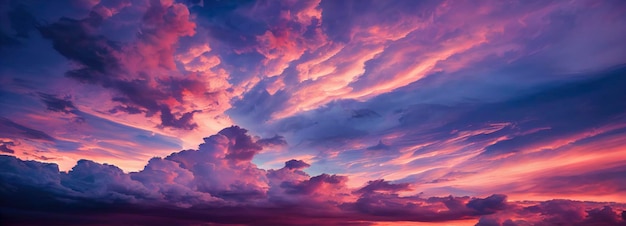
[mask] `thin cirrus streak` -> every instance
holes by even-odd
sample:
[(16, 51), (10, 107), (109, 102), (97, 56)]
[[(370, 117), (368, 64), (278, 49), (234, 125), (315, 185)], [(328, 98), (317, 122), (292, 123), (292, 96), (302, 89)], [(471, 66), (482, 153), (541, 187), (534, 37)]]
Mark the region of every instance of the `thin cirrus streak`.
[(230, 225), (411, 225), (417, 223), (430, 225), (623, 225), (626, 220), (626, 186), (622, 176), (626, 174), (626, 76), (626, 4), (621, 1), (328, 1), (99, 0), (95, 1), (7, 1), (0, 1), (0, 200), (0, 225), (36, 225), (54, 222), (65, 225)]

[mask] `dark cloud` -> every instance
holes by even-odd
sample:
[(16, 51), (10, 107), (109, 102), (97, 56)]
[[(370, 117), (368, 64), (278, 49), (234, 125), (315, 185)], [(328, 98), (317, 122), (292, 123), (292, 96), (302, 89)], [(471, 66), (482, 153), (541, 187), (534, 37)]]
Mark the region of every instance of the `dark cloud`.
[(356, 191), (356, 193), (364, 193), (383, 192), (387, 192), (396, 193), (400, 191), (406, 191), (413, 190), (410, 188), (410, 184), (406, 183), (394, 184), (392, 184), (388, 181), (386, 181), (382, 179), (378, 180), (370, 181), (368, 181), (366, 186)]
[(499, 194), (495, 194), (483, 199), (478, 198), (471, 200), (467, 203), (467, 207), (471, 208), (477, 211), (481, 214), (485, 214), (494, 213), (500, 210), (504, 210), (507, 206), (506, 202), (507, 196), (505, 195)]
[(381, 117), (381, 115), (374, 111), (369, 109), (356, 109), (358, 110), (353, 110), (352, 114), (352, 118), (372, 118)]
[(0, 123), (3, 127), (2, 131), (0, 131), (0, 134), (5, 137), (35, 139), (49, 141), (54, 141), (55, 139), (51, 136), (41, 131), (24, 126), (14, 122), (4, 117), (0, 117)]
[(107, 76), (118, 76), (115, 74), (106, 74), (111, 70), (116, 70), (120, 74), (120, 64), (115, 54), (120, 52), (121, 48), (120, 44), (109, 40), (103, 36), (93, 34), (93, 30), (101, 23), (102, 18), (96, 14), (91, 14), (89, 17), (79, 20), (68, 18), (62, 18), (53, 24), (36, 26), (43, 38), (52, 40), (52, 44), (55, 50), (65, 57), (84, 66), (83, 68), (67, 72), (67, 76), (82, 82), (95, 84), (108, 80)]
[(371, 150), (375, 151), (380, 150), (389, 150), (391, 148), (390, 145), (383, 143), (382, 140), (378, 142), (379, 143), (373, 146), (368, 147), (367, 150)]
[(251, 137), (247, 134), (247, 130), (236, 126), (231, 126), (220, 131), (218, 134), (226, 136), (231, 142), (229, 144), (229, 151), (226, 156), (227, 159), (232, 159), (238, 161), (248, 161), (252, 159), (255, 154), (262, 150), (262, 146), (254, 142)]
[(559, 224), (570, 225), (580, 221), (584, 220), (585, 216), (585, 208), (583, 203), (579, 202), (575, 202), (567, 200), (551, 200), (553, 201), (543, 202), (538, 205), (532, 206), (525, 208), (526, 211), (535, 213), (539, 213), (545, 215), (543, 221), (550, 224)]
[(501, 226), (499, 219), (492, 218), (486, 217), (482, 217), (476, 225), (477, 226)]
[[(119, 111), (134, 114), (144, 112), (148, 118), (160, 112), (161, 122), (160, 126), (181, 129), (190, 130), (197, 128), (197, 124), (193, 122), (193, 114), (200, 110), (193, 110), (188, 112), (174, 113), (171, 106), (164, 103), (168, 98), (173, 97), (182, 103), (182, 93), (189, 90), (197, 91), (203, 89), (203, 85), (198, 81), (185, 78), (172, 78), (155, 81), (160, 84), (156, 87), (150, 84), (150, 81), (142, 71), (139, 76), (128, 71), (140, 65), (127, 65), (128, 58), (137, 53), (127, 53), (131, 50), (140, 51), (154, 51), (154, 49), (163, 48), (158, 54), (164, 54), (153, 59), (141, 61), (147, 64), (145, 70), (149, 70), (148, 66), (172, 68), (174, 51), (171, 46), (163, 46), (165, 42), (175, 42), (178, 36), (187, 32), (190, 25), (171, 14), (176, 12), (163, 8), (159, 2), (152, 2), (151, 7), (146, 14), (143, 22), (147, 24), (138, 39), (147, 43), (138, 47), (131, 44), (115, 42), (102, 35), (98, 35), (96, 31), (102, 23), (103, 17), (97, 13), (93, 12), (86, 18), (78, 20), (64, 17), (55, 23), (36, 26), (38, 30), (44, 38), (51, 41), (55, 50), (68, 59), (79, 64), (80, 68), (66, 72), (66, 76), (83, 83), (98, 85), (115, 91), (117, 96), (111, 100), (121, 103), (124, 106), (116, 106), (111, 112)], [(155, 42), (157, 35), (161, 38), (159, 42)], [(180, 30), (173, 26), (177, 25), (181, 25)], [(152, 54), (147, 52), (142, 54)]]
[(130, 81), (114, 81), (110, 85), (110, 87), (115, 89), (122, 95), (111, 100), (124, 104), (140, 107), (146, 110), (146, 116), (151, 116), (159, 112), (163, 111), (171, 113), (169, 107), (166, 105), (161, 105), (158, 101), (166, 98), (166, 94), (157, 89), (153, 89), (149, 86), (148, 81), (135, 79)]
[(310, 164), (307, 163), (301, 160), (292, 159), (286, 162), (284, 167), (288, 169), (301, 169), (305, 168), (310, 167)]
[[(379, 220), (398, 221), (433, 222), (437, 222), (457, 220), (468, 218), (473, 214), (473, 210), (466, 208), (460, 208), (456, 209), (446, 208), (443, 201), (448, 199), (435, 198), (436, 202), (429, 199), (425, 199), (415, 196), (402, 196), (392, 193), (364, 193), (354, 204), (344, 205), (349, 209), (353, 208), (357, 211), (363, 214), (379, 217)], [(467, 199), (460, 197), (450, 198), (463, 202)]]
[(113, 100), (131, 106), (120, 106), (116, 109), (131, 113), (136, 113), (141, 108), (146, 109), (145, 114), (149, 117), (160, 111), (161, 126), (168, 127), (191, 130), (197, 128), (197, 124), (193, 122), (193, 114), (200, 111), (185, 112), (179, 115), (174, 114), (169, 106), (158, 102), (168, 98), (168, 94), (152, 88), (143, 80), (133, 80), (131, 81), (116, 81), (110, 86), (121, 93), (123, 97), (112, 98)]
[(279, 135), (275, 135), (274, 137), (261, 139), (256, 142), (258, 144), (264, 147), (281, 146), (286, 146), (287, 144), (287, 143), (284, 137)]
[(29, 13), (27, 9), (23, 5), (19, 5), (14, 8), (8, 12), (9, 20), (12, 28), (15, 32), (15, 36), (21, 38), (28, 38), (30, 31), (35, 29), (35, 27), (38, 23), (33, 15)]
[(125, 112), (129, 114), (139, 114), (144, 112), (144, 111), (137, 107), (129, 106), (116, 106), (116, 107), (110, 110), (109, 109), (109, 113), (115, 114), (116, 113), (119, 111)]
[(46, 106), (47, 110), (58, 112), (69, 113), (74, 110), (76, 110), (76, 108), (72, 102), (68, 97), (62, 99), (57, 97), (58, 96), (54, 95), (43, 93), (39, 93), (38, 92), (39, 96)]
[(162, 105), (161, 112), (161, 125), (167, 127), (179, 128), (189, 130), (193, 130), (199, 126), (193, 122), (193, 117), (194, 113), (202, 112), (198, 110), (184, 113), (177, 119), (172, 113), (168, 106)]
[[(12, 156), (0, 155), (0, 166), (3, 170), (0, 172), (2, 184), (0, 185), (2, 188), (1, 192), (3, 197), (8, 197), (12, 192), (19, 191), (20, 188), (33, 189), (42, 189), (41, 192), (45, 192), (47, 193), (54, 192), (60, 189), (59, 183), (60, 179), (60, 174), (57, 165), (52, 163), (43, 163), (35, 161), (24, 161)], [(11, 204), (9, 203), (3, 203), (3, 207), (6, 204)]]
[(327, 186), (338, 187), (342, 187), (347, 181), (347, 177), (338, 175), (321, 174), (317, 176), (312, 177), (308, 180), (297, 183), (289, 183), (289, 182), (281, 184), (281, 187), (286, 188), (286, 192), (289, 194), (300, 194), (305, 195), (314, 193)]
[(601, 209), (597, 208), (587, 211), (588, 214), (586, 218), (583, 222), (583, 224), (590, 225), (619, 225), (625, 223), (620, 218), (616, 212), (609, 206), (606, 206)]
[(9, 26), (11, 26), (4, 29), (0, 28), (0, 50), (5, 50), (6, 47), (19, 46), (23, 44), (24, 39), (29, 38), (30, 31), (34, 29), (37, 22), (35, 18), (28, 11), (25, 6), (15, 1), (7, 1), (0, 4), (3, 8), (0, 13), (6, 13), (6, 17), (2, 15), (3, 19), (6, 18)]
[[(147, 109), (146, 115), (150, 116), (158, 112), (164, 113), (163, 118), (162, 126), (183, 126), (183, 128), (195, 128), (194, 124), (184, 124), (189, 122), (192, 114), (188, 114), (185, 118), (175, 119), (168, 106), (159, 104), (158, 101), (166, 98), (166, 94), (149, 86), (145, 80), (123, 80), (119, 78), (123, 73), (120, 59), (121, 51), (121, 44), (109, 40), (102, 36), (93, 34), (94, 27), (99, 25), (100, 15), (92, 14), (88, 18), (81, 20), (62, 18), (57, 22), (46, 26), (39, 26), (38, 29), (44, 38), (51, 40), (55, 49), (64, 56), (84, 66), (84, 68), (68, 71), (66, 75), (81, 82), (101, 85), (106, 88), (111, 88), (123, 95), (112, 100), (125, 104), (132, 104), (129, 109), (136, 111), (138, 106)], [(120, 107), (120, 110), (128, 108)]]
[(477, 225), (513, 226), (532, 225), (617, 225), (624, 225), (625, 221), (619, 217), (618, 213), (613, 208), (602, 203), (586, 202), (567, 200), (550, 200), (542, 202), (525, 207), (517, 206), (517, 203), (512, 203), (508, 206), (508, 210), (490, 215), (486, 215), (481, 217)]
[(12, 154), (13, 153), (15, 153), (15, 151), (9, 147), (13, 147), (17, 145), (13, 142), (8, 142), (0, 141), (0, 152)]
[(125, 173), (119, 168), (113, 165), (96, 163), (89, 160), (79, 160), (76, 165), (65, 175), (61, 179), (61, 184), (66, 187), (80, 193), (88, 195), (92, 197), (100, 199), (104, 202), (127, 202), (132, 203), (139, 199), (143, 199), (150, 198), (150, 192), (140, 183), (131, 179), (129, 175)]

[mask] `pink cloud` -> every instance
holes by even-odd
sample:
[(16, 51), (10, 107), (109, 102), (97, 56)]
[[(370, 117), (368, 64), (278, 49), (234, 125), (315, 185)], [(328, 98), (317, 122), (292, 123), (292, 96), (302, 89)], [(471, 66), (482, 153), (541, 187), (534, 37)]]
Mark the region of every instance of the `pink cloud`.
[[(287, 224), (297, 224), (298, 220), (313, 218), (335, 219), (318, 222), (322, 224), (337, 223), (389, 221), (450, 222), (473, 219), (480, 224), (491, 222), (513, 222), (592, 223), (623, 223), (615, 211), (624, 209), (623, 204), (589, 203), (560, 200), (540, 202), (509, 202), (506, 195), (492, 195), (485, 198), (457, 197), (452, 196), (423, 198), (419, 195), (401, 195), (397, 193), (416, 189), (407, 183), (393, 183), (383, 180), (371, 181), (361, 188), (348, 188), (346, 182), (350, 179), (346, 176), (323, 174), (311, 177), (303, 171), (309, 164), (296, 160), (287, 161), (282, 169), (274, 170), (262, 170), (252, 164), (246, 152), (257, 153), (259, 145), (245, 130), (238, 127), (230, 127), (208, 138), (195, 150), (186, 150), (175, 153), (165, 158), (152, 158), (142, 171), (127, 174), (114, 165), (96, 163), (88, 160), (81, 160), (67, 173), (59, 172), (56, 164), (47, 164), (31, 161), (23, 161), (13, 157), (1, 156), (2, 172), (0, 178), (14, 181), (13, 186), (28, 186), (52, 197), (61, 196), (65, 198), (46, 202), (62, 213), (68, 208), (95, 203), (102, 205), (116, 205), (123, 208), (136, 207), (150, 212), (134, 211), (128, 213), (127, 218), (140, 222), (146, 222), (145, 214), (160, 212), (163, 207), (180, 214), (185, 214), (191, 222), (209, 222), (236, 223), (238, 219), (232, 218), (233, 214), (248, 219), (258, 219), (256, 224), (277, 223), (276, 214), (268, 209), (294, 211), (289, 221), (281, 222)], [(16, 208), (26, 211), (34, 210), (30, 199), (17, 190), (3, 190), (0, 194), (4, 197), (13, 196), (10, 200), (19, 200), (22, 204)], [(176, 222), (181, 220), (173, 215), (165, 214), (160, 217)], [(95, 217), (89, 207), (84, 207), (87, 218)], [(210, 215), (209, 219), (197, 215), (196, 211)], [(117, 214), (114, 209), (97, 214)], [(598, 205), (610, 205), (613, 207), (597, 208)]]

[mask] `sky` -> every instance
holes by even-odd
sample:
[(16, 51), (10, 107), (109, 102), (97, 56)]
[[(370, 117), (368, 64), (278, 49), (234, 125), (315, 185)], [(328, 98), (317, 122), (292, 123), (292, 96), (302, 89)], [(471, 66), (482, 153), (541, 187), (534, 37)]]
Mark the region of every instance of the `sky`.
[(72, 225), (410, 225), (419, 222), (425, 225), (626, 225), (626, 36), (626, 1), (561, 0), (395, 1), (368, 0), (252, 1), (194, 0), (0, 0), (0, 223), (8, 225), (35, 225), (51, 221)]

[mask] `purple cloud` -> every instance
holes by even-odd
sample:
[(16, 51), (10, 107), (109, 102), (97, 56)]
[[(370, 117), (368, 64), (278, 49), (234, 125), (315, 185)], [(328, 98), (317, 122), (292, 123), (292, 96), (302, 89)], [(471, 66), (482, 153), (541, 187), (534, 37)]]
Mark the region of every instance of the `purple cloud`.
[(9, 147), (16, 146), (16, 144), (14, 142), (10, 141), (8, 142), (0, 141), (0, 152), (9, 153), (14, 153), (16, 152)]
[(309, 167), (311, 165), (301, 160), (297, 160), (293, 159), (286, 162), (285, 163), (285, 168), (290, 169), (297, 169), (297, 170)]
[(439, 1), (387, 1), (353, 0), (267, 1), (158, 0), (28, 1), (0, 0), (0, 109), (0, 225), (23, 225), (60, 224), (67, 225), (192, 225), (211, 224), (266, 225), (343, 225), (400, 224), (404, 221), (467, 225), (624, 225), (626, 188), (622, 175), (626, 172), (626, 91), (626, 22), (624, 1)]
[(396, 184), (392, 184), (389, 182), (382, 179), (381, 180), (369, 181), (368, 181), (367, 185), (360, 189), (355, 192), (360, 193), (370, 193), (377, 192), (381, 191), (386, 192), (396, 193), (400, 191), (406, 191), (411, 190), (410, 185), (411, 184), (406, 183)]

